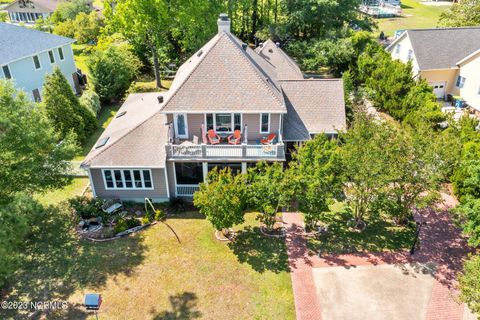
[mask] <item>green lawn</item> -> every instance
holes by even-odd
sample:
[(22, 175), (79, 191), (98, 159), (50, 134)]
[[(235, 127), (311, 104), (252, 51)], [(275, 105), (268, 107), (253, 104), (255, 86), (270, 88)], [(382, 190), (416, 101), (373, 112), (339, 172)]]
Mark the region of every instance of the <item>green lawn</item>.
[[(46, 319), (95, 319), (93, 313), (87, 314), (83, 306), (83, 298), (86, 293), (97, 292), (102, 294), (103, 302), (99, 315), (100, 319), (194, 319), (295, 319), (294, 304), (285, 245), (283, 239), (268, 238), (261, 236), (258, 232), (254, 213), (247, 214), (247, 223), (241, 228), (237, 242), (230, 245), (214, 240), (212, 225), (197, 213), (184, 214), (168, 220), (168, 224), (174, 229), (181, 239), (179, 244), (172, 233), (162, 224), (158, 224), (136, 235), (107, 243), (92, 243), (79, 240), (71, 231), (69, 214), (53, 211), (48, 223), (40, 225), (37, 233), (40, 238), (25, 253), (28, 259), (11, 280), (12, 285), (9, 301), (27, 301), (69, 300), (69, 310), (50, 313)], [(14, 314), (6, 314), (7, 319)]]
[(46, 193), (36, 195), (35, 197), (41, 204), (46, 205), (51, 205), (56, 204), (63, 201), (71, 198), (77, 195), (81, 195), (83, 191), (89, 182), (87, 177), (83, 177), (77, 178), (72, 179), (71, 183), (63, 188), (46, 192)]
[(402, 0), (403, 17), (393, 18), (375, 19), (378, 25), (378, 32), (383, 31), (386, 35), (391, 36), (394, 34), (395, 30), (399, 30), (417, 28), (431, 28), (436, 27), (441, 13), (448, 10), (449, 6), (428, 6), (423, 4), (417, 0)]
[(409, 249), (413, 243), (415, 231), (415, 225), (412, 223), (406, 227), (396, 226), (386, 217), (382, 216), (378, 217), (370, 217), (366, 218), (367, 226), (365, 230), (361, 232), (353, 230), (347, 226), (347, 223), (352, 217), (351, 213), (344, 209), (343, 204), (336, 203), (322, 221), (328, 225), (328, 232), (317, 237), (308, 240), (308, 248), (316, 253), (320, 252), (335, 253), (360, 252), (378, 252), (391, 250), (393, 251)]

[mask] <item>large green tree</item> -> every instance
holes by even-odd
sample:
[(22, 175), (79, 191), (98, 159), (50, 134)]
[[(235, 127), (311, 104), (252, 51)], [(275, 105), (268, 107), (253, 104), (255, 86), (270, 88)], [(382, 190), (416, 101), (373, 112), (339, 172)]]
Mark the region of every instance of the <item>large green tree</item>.
[(42, 92), (43, 96), (43, 100), (42, 105), (45, 112), (54, 127), (63, 139), (72, 131), (76, 134), (78, 141), (82, 142), (93, 133), (97, 126), (97, 122), (94, 114), (89, 110), (80, 104), (79, 100), (75, 95), (70, 85), (61, 71), (57, 66), (51, 74), (47, 75), (45, 80), (44, 87)]
[(91, 0), (71, 0), (69, 1), (64, 1), (58, 4), (56, 9), (51, 18), (53, 23), (57, 23), (62, 22), (68, 20), (74, 20), (78, 14), (83, 13), (89, 14), (92, 10), (91, 4)]
[(141, 63), (138, 60), (129, 49), (127, 45), (123, 44), (119, 45), (112, 44), (105, 50), (96, 50), (87, 62), (87, 66), (90, 72), (90, 79), (94, 89), (102, 101), (107, 103), (122, 98), (126, 90), (127, 90), (137, 74)]
[(318, 135), (312, 140), (306, 142), (303, 146), (299, 148), (292, 154), (293, 160), (289, 169), (287, 175), (291, 183), (291, 187), (295, 189), (295, 198), (298, 202), (299, 208), (304, 214), (307, 227), (314, 228), (321, 219), (323, 213), (329, 211), (329, 204), (342, 193), (342, 184), (340, 172), (339, 150), (337, 141), (328, 139), (325, 135)]
[(22, 91), (17, 91), (9, 81), (0, 80), (0, 202), (6, 201), (19, 192), (33, 193), (52, 188), (60, 187), (66, 184), (69, 179), (65, 174), (70, 168), (69, 160), (73, 158), (77, 150), (73, 135), (68, 133), (63, 137), (63, 141), (59, 143), (60, 136), (38, 107), (34, 105)]
[(439, 22), (441, 26), (456, 27), (476, 26), (480, 25), (480, 2), (477, 0), (461, 0), (451, 6), (450, 9), (446, 11), (441, 14)]
[(245, 198), (245, 178), (243, 174), (236, 175), (228, 168), (218, 171), (216, 168), (209, 173), (207, 182), (200, 185), (200, 189), (194, 195), (194, 205), (199, 208), (200, 212), (205, 215), (212, 224), (216, 230), (222, 231), (226, 235), (228, 235), (227, 230), (235, 225), (244, 222)]

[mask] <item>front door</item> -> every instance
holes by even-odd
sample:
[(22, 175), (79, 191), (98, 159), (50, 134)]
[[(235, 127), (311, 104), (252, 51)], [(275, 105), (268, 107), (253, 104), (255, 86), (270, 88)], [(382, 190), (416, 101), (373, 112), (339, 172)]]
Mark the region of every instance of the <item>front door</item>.
[(437, 99), (443, 99), (445, 98), (446, 88), (446, 82), (437, 82), (429, 84), (431, 85), (433, 89), (433, 93), (436, 95)]

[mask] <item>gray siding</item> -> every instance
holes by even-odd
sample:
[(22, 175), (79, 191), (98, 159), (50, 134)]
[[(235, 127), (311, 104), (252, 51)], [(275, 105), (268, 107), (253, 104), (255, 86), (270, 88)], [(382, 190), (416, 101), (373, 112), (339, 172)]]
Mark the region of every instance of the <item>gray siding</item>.
[(201, 136), (201, 126), (204, 121), (204, 114), (189, 114), (187, 115), (188, 127), (189, 139), (192, 140), (194, 135), (198, 136), (200, 142), (202, 141)]
[(104, 198), (117, 198), (125, 200), (143, 201), (145, 197), (151, 198), (155, 201), (164, 201), (168, 200), (167, 186), (165, 178), (165, 169), (161, 168), (154, 169), (151, 169), (152, 174), (153, 186), (152, 190), (106, 190), (102, 174), (102, 169), (91, 169), (91, 175), (92, 183), (94, 184), (97, 197)]

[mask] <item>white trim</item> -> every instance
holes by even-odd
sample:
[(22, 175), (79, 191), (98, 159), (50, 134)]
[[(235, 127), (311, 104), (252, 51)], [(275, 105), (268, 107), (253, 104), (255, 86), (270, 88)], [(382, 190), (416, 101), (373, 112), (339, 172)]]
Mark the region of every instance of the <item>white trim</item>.
[[(264, 113), (279, 114), (287, 114), (287, 112), (286, 111), (270, 110), (255, 110), (253, 111), (243, 111), (235, 112), (233, 113), (252, 114)], [(216, 113), (232, 113), (232, 111), (230, 110), (213, 111), (211, 110), (205, 110), (203, 111), (196, 111), (188, 112), (188, 114), (197, 114)], [(182, 113), (181, 111), (159, 111), (160, 114), (165, 114), (170, 115), (168, 114)], [(338, 81), (338, 79), (312, 79), (308, 81)], [(284, 82), (289, 80), (280, 80)], [(290, 80), (292, 81), (297, 81), (295, 80)]]
[[(270, 127), (271, 118), (271, 114), (269, 113), (260, 113), (259, 124), (259, 133), (262, 134), (266, 134), (270, 133), (271, 125)], [(268, 131), (266, 132), (262, 131), (262, 116), (265, 114), (269, 115), (268, 116)]]
[[(86, 168), (99, 169), (147, 169), (147, 167), (143, 166), (85, 166)], [(148, 169), (162, 169), (166, 167), (158, 166), (160, 167), (152, 166), (148, 166)]]
[[(31, 56), (33, 65), (34, 66), (34, 70), (37, 71), (38, 71), (42, 69), (42, 65), (39, 57), (39, 54), (36, 54)], [(38, 68), (36, 68), (35, 60), (34, 57), (37, 57), (40, 67)]]
[[(104, 183), (105, 190), (128, 190), (126, 191), (133, 190), (154, 190), (154, 184), (152, 172), (150, 168), (126, 169), (122, 169), (119, 168), (115, 169), (103, 169), (101, 170)], [(142, 188), (136, 187), (135, 180), (133, 172), (134, 170), (140, 171), (141, 175), (140, 175), (142, 186)], [(150, 179), (152, 187), (149, 188), (145, 186), (143, 172), (144, 170), (148, 170), (150, 175)], [(124, 174), (124, 170), (130, 171), (131, 178), (132, 184), (132, 188), (126, 188), (126, 182)], [(124, 187), (120, 188), (116, 186), (115, 171), (118, 170), (122, 173), (121, 174), (122, 183)], [(105, 171), (111, 171), (112, 177), (113, 187), (108, 187), (105, 177)]]
[[(90, 185), (90, 186), (92, 193), (93, 197), (95, 198), (97, 197), (95, 189), (95, 185), (94, 185), (91, 173), (91, 169), (89, 167), (88, 170), (87, 169)], [(102, 174), (103, 176), (103, 173)]]
[[(13, 76), (11, 70), (9, 66), (9, 64), (6, 64), (1, 66), (3, 77), (4, 75), (4, 79), (9, 80), (9, 79), (13, 79)], [(10, 78), (7, 78), (3, 69), (5, 67), (7, 67), (8, 70), (10, 75)]]
[[(188, 138), (188, 118), (187, 113), (175, 113), (174, 116), (174, 121), (175, 137), (182, 138)], [(184, 117), (185, 134), (181, 135), (178, 132), (178, 125), (177, 119), (179, 115), (183, 115)]]
[(167, 168), (165, 168), (164, 171), (165, 180), (166, 184), (167, 196), (169, 200), (170, 198), (169, 182), (168, 177)]
[(279, 115), (279, 132), (283, 137), (283, 133), (282, 120), (282, 115)]

